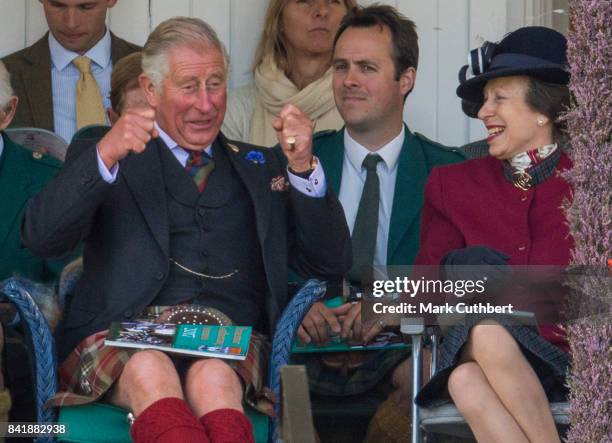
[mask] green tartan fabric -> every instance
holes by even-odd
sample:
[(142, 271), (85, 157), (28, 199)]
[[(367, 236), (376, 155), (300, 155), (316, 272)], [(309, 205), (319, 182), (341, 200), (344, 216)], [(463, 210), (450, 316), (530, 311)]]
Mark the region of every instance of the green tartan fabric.
[[(48, 407), (55, 407), (77, 405), (103, 400), (104, 395), (119, 377), (126, 363), (133, 354), (140, 351), (133, 349), (128, 349), (103, 345), (108, 329), (91, 335), (84, 339), (63, 362), (59, 367), (60, 391), (46, 403)], [(246, 360), (224, 360), (237, 372), (244, 384), (244, 402), (270, 417), (274, 416), (273, 407), (274, 399), (272, 393), (264, 384), (271, 347), (265, 336), (253, 331), (248, 353)], [(176, 365), (181, 369), (187, 367), (197, 358), (172, 355)]]
[[(528, 173), (531, 178), (531, 187), (540, 184), (550, 177), (556, 169), (561, 153), (561, 149), (556, 149), (554, 152), (540, 162), (529, 168), (524, 172)], [(514, 174), (515, 171), (507, 161), (503, 161), (502, 165), (504, 176), (510, 183), (515, 183)]]
[(339, 372), (324, 365), (316, 355), (300, 355), (294, 354), (292, 358), (293, 362), (306, 365), (310, 390), (316, 394), (336, 396), (346, 396), (364, 393), (375, 387), (385, 376), (390, 382), (391, 378), (391, 371), (400, 363), (410, 357), (410, 349), (397, 349), (385, 351), (370, 351), (371, 355), (360, 367), (345, 376)]

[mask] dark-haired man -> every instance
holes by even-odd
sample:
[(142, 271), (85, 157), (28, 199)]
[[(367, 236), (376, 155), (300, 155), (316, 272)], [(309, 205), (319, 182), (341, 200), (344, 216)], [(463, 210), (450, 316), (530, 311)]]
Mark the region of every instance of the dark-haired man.
[[(412, 265), (419, 246), (420, 216), (426, 179), (434, 166), (461, 161), (462, 157), (456, 149), (447, 148), (410, 131), (403, 121), (404, 101), (415, 85), (418, 60), (418, 39), (414, 23), (389, 6), (372, 6), (351, 11), (344, 19), (335, 38), (333, 60), (333, 87), (336, 104), (345, 124), (344, 129), (314, 134), (315, 153), (321, 160), (329, 186), (338, 194), (352, 235), (353, 251), (353, 265), (349, 278), (352, 286), (361, 284), (363, 267), (394, 265)], [(349, 395), (364, 392), (376, 385), (401, 361), (402, 352), (375, 353), (347, 378), (333, 375), (318, 362), (308, 362), (312, 390), (321, 394)], [(361, 304), (346, 304), (331, 310), (321, 303), (316, 303), (306, 316), (298, 333), (304, 341), (325, 342), (330, 330), (347, 336), (362, 337), (365, 342), (374, 337), (384, 325), (361, 325)]]

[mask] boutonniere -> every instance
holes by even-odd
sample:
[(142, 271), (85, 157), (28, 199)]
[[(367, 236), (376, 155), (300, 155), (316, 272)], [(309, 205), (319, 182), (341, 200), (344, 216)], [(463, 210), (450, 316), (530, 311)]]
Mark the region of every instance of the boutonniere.
[(249, 151), (245, 157), (246, 160), (251, 162), (255, 164), (263, 164), (265, 163), (265, 159), (263, 153), (259, 151), (251, 150), (253, 151)]

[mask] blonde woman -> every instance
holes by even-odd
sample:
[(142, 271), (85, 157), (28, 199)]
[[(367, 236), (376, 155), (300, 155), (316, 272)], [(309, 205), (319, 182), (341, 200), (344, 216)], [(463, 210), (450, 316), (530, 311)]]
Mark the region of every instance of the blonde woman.
[(342, 126), (342, 120), (336, 109), (331, 86), (332, 75), (331, 64), (333, 40), (340, 23), (347, 11), (356, 6), (356, 0), (271, 0), (266, 15), (263, 33), (256, 52), (253, 71), (254, 83), (230, 93), (227, 112), (222, 130), (228, 138), (265, 146), (273, 146), (278, 142), (271, 123), (285, 104), (292, 103), (310, 116), (316, 123), (317, 130), (338, 129)]

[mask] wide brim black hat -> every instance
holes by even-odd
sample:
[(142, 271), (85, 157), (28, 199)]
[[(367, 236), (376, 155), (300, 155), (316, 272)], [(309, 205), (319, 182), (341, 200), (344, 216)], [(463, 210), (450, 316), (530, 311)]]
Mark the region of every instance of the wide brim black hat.
[(469, 64), (462, 67), (459, 73), (460, 84), (457, 90), (457, 95), (467, 102), (463, 107), (465, 113), (473, 117), (483, 102), (483, 90), (486, 83), (494, 78), (523, 75), (532, 77), (545, 82), (557, 84), (568, 84), (570, 76), (567, 67), (567, 41), (561, 33), (549, 28), (532, 26), (521, 28), (507, 35), (497, 44), (487, 42), (480, 48), (471, 51)]

